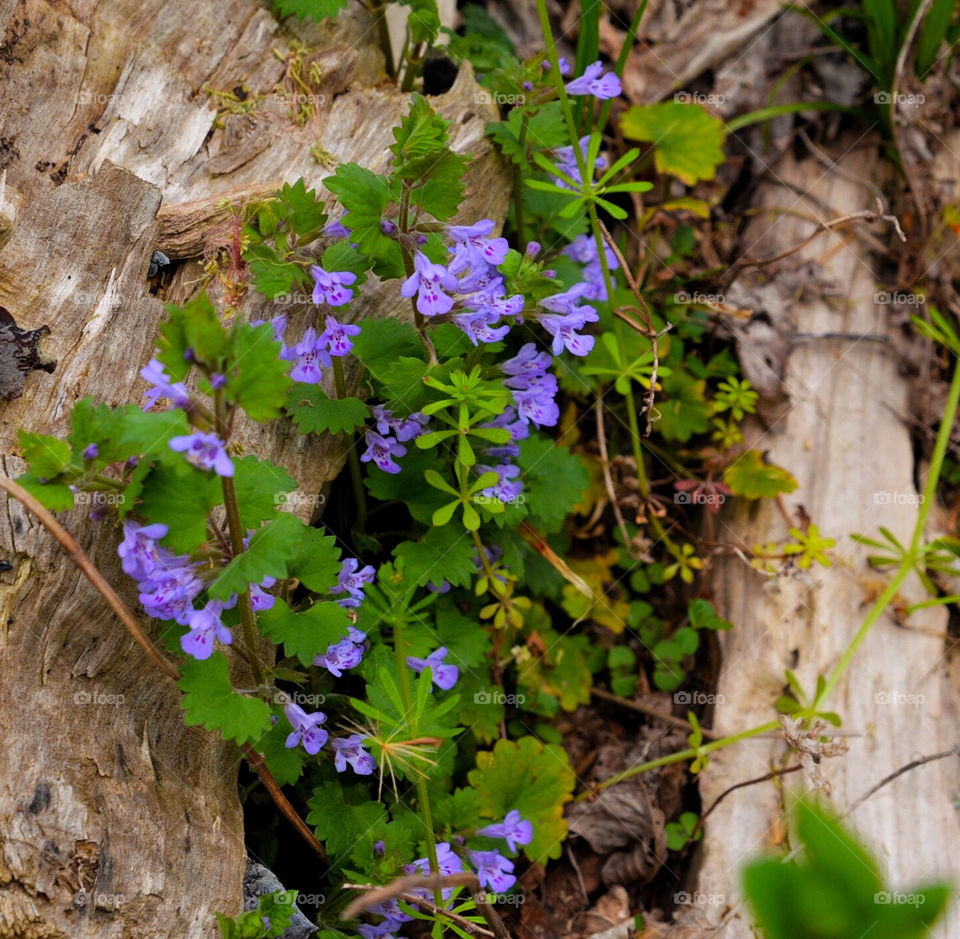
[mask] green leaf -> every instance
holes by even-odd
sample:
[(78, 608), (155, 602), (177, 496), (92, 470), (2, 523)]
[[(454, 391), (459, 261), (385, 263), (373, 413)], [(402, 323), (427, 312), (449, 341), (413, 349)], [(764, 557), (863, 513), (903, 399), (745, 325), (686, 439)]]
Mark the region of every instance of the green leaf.
[(381, 231), (380, 222), (386, 208), (392, 197), (388, 184), (382, 177), (354, 163), (340, 164), (335, 174), (324, 179), (324, 185), (337, 196), (345, 211), (341, 221), (351, 232), (350, 241), (357, 245), (357, 250), (374, 257), (383, 257), (392, 252), (399, 254), (399, 247)]
[(273, 0), (274, 7), (281, 17), (294, 16), (301, 20), (306, 19), (316, 21), (336, 17), (340, 11), (347, 7), (347, 0)]
[(311, 283), (311, 279), (303, 267), (293, 262), (284, 260), (272, 246), (265, 244), (252, 244), (244, 250), (244, 258), (249, 265), (255, 290), (270, 300), (295, 291), (294, 287), (298, 285), (305, 287)]
[(187, 726), (204, 725), (207, 729), (219, 731), (225, 739), (235, 741), (238, 745), (250, 741), (258, 741), (270, 729), (270, 709), (262, 700), (242, 695), (234, 691), (230, 681), (228, 661), (222, 652), (217, 652), (203, 662), (189, 657), (182, 665), (178, 687), (185, 693), (180, 705), (186, 713), (184, 720)]
[(236, 325), (231, 332), (228, 359), (230, 366), (224, 390), (227, 400), (240, 406), (253, 421), (264, 421), (278, 417), (293, 381), (287, 374), (289, 363), (279, 358), (281, 344), (274, 339), (272, 327), (268, 324), (257, 326), (243, 323)]
[(178, 554), (194, 552), (207, 538), (207, 516), (211, 509), (223, 500), (219, 476), (194, 469), (188, 465), (188, 473), (184, 475), (164, 466), (156, 466), (144, 480), (139, 513), (150, 523), (164, 523), (170, 528), (162, 543)]
[(286, 494), (297, 489), (297, 482), (281, 467), (253, 455), (249, 455), (240, 459), (234, 459), (234, 486), (242, 523), (245, 529), (256, 529), (261, 523), (274, 516), (278, 506), (286, 502)]
[(519, 464), (522, 470), (526, 504), (531, 516), (543, 521), (544, 531), (548, 533), (557, 529), (575, 504), (580, 500), (589, 482), (589, 477), (582, 460), (565, 447), (559, 446), (553, 441), (539, 436), (532, 436), (520, 442)]
[[(313, 240), (322, 232), (327, 218), (325, 205), (315, 190), (306, 188), (305, 181), (301, 178), (292, 184), (285, 183), (276, 195), (281, 204), (283, 217), (291, 229), (297, 236), (297, 244), (304, 245)], [(340, 8), (347, 6), (345, 0)]]
[(554, 150), (568, 144), (569, 140), (564, 123), (560, 101), (552, 101), (542, 107), (527, 119), (527, 147), (521, 147), (520, 138), (525, 110), (521, 107), (513, 108), (509, 113), (505, 122), (496, 122), (488, 125), (486, 129), (509, 159), (524, 168), (530, 166), (526, 151), (531, 146), (544, 150)]
[(32, 476), (39, 479), (52, 479), (57, 476), (70, 465), (72, 455), (69, 443), (59, 438), (20, 430), (18, 434), (22, 456), (30, 464)]
[(303, 522), (288, 513), (281, 513), (254, 533), (246, 550), (232, 559), (208, 589), (209, 596), (214, 599), (227, 599), (231, 594), (245, 592), (250, 584), (259, 584), (267, 575), (281, 579), (287, 576), (287, 564), (298, 552), (302, 536)]
[(275, 643), (283, 643), (285, 654), (290, 657), (295, 657), (305, 666), (309, 666), (317, 655), (322, 653), (331, 645), (346, 637), (350, 624), (349, 612), (334, 601), (319, 602), (302, 612), (294, 612), (279, 598), (271, 609), (260, 611), (258, 615), (258, 625), (263, 633)]
[(320, 594), (325, 593), (336, 583), (341, 567), (340, 557), (341, 551), (336, 545), (336, 538), (331, 535), (325, 535), (320, 529), (304, 526), (297, 553), (288, 566), (288, 575), (296, 578), (311, 591)]
[(357, 844), (367, 836), (371, 829), (387, 821), (386, 809), (381, 802), (369, 800), (365, 786), (350, 786), (346, 791), (338, 781), (333, 780), (315, 789), (308, 800), (309, 812), (306, 819), (307, 823), (313, 826), (318, 839), (325, 842), (329, 854), (335, 858), (353, 851)]
[(660, 417), (654, 426), (667, 441), (685, 443), (695, 434), (703, 433), (711, 428), (712, 406), (705, 398), (706, 381), (695, 379), (682, 369), (674, 369), (669, 376), (663, 378), (663, 387), (666, 397), (662, 399), (658, 397), (656, 405)]
[(422, 587), (429, 581), (438, 584), (445, 580), (454, 586), (468, 586), (476, 572), (474, 560), (476, 550), (472, 539), (464, 532), (452, 525), (432, 528), (418, 541), (404, 541), (393, 550), (393, 555), (404, 563), (404, 571), (408, 579)]
[(193, 361), (215, 363), (222, 357), (227, 345), (227, 334), (220, 322), (215, 308), (207, 294), (203, 292), (182, 306), (167, 304), (168, 320), (161, 325), (157, 357), (175, 381), (182, 381), (190, 371), (191, 363), (186, 357), (187, 349), (191, 350)]
[(361, 427), (369, 416), (367, 404), (355, 397), (347, 397), (340, 399), (331, 399), (319, 385), (295, 383), (289, 394), (286, 407), (301, 433), (352, 433), (356, 428)]
[(28, 472), (16, 478), (16, 482), (37, 499), (50, 511), (67, 511), (74, 507), (74, 494), (67, 483), (41, 483), (34, 473)]
[(722, 120), (710, 115), (701, 105), (670, 101), (655, 104), (633, 106), (622, 115), (620, 125), (622, 133), (629, 139), (654, 143), (655, 163), (658, 172), (675, 176), (689, 186), (700, 180), (714, 179), (716, 168), (726, 160), (723, 150), (725, 133)]
[(727, 630), (732, 628), (732, 624), (717, 615), (713, 606), (709, 601), (701, 598), (696, 598), (689, 601), (688, 612), (691, 624), (695, 629)]
[(724, 473), (723, 480), (734, 494), (750, 499), (771, 498), (781, 493), (793, 492), (799, 484), (790, 473), (778, 466), (764, 462), (763, 453), (757, 450), (749, 450), (739, 456)]
[(441, 23), (436, 0), (401, 0), (402, 4), (411, 8), (411, 12), (408, 22), (411, 41), (415, 43), (425, 43), (432, 46), (438, 35)]
[(378, 381), (389, 365), (400, 357), (417, 357), (423, 355), (423, 346), (414, 324), (401, 322), (393, 318), (374, 319), (362, 319), (358, 324), (361, 328), (361, 333), (354, 338), (353, 353), (367, 368)]
[(464, 175), (470, 160), (465, 157), (448, 150), (434, 158), (424, 182), (411, 192), (411, 203), (415, 206), (421, 206), (435, 218), (440, 221), (445, 221), (453, 217), (459, 209), (465, 193)]
[(68, 439), (73, 449), (74, 456), (79, 462), (82, 457), (82, 452), (90, 443), (96, 443), (99, 449), (98, 458), (103, 464), (126, 458), (126, 454), (120, 455), (117, 445), (123, 430), (125, 411), (119, 408), (112, 408), (104, 404), (95, 405), (90, 397), (79, 400), (74, 404), (70, 414), (70, 420), (72, 431)]
[(181, 470), (188, 465), (182, 454), (172, 450), (169, 445), (171, 438), (190, 434), (190, 428), (184, 411), (177, 409), (160, 412), (144, 412), (133, 404), (124, 407), (122, 430), (116, 444), (118, 459), (125, 459), (134, 456), (155, 460), (175, 469)]
[(532, 822), (534, 834), (532, 842), (524, 847), (524, 852), (534, 863), (561, 856), (561, 844), (567, 833), (567, 823), (563, 816), (563, 805), (572, 798), (575, 777), (564, 750), (559, 746), (543, 744), (535, 738), (527, 736), (516, 741), (500, 740), (492, 751), (478, 752), (476, 759), (477, 767), (468, 774), (469, 783), (478, 791), (482, 811), (485, 816), (500, 821), (511, 809), (517, 809), (522, 819)]

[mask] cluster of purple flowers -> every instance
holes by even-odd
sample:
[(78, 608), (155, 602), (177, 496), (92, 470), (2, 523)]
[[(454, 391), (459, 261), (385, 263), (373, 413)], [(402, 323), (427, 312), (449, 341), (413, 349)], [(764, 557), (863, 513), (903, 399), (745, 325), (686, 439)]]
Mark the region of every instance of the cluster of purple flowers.
[(343, 672), (359, 665), (362, 660), (365, 650), (363, 644), (366, 638), (366, 634), (351, 626), (346, 637), (329, 646), (326, 651), (317, 655), (313, 661), (314, 665), (325, 668), (336, 677), (341, 677)]
[(523, 491), (523, 485), (519, 477), (521, 468), (513, 461), (519, 457), (519, 441), (528, 437), (530, 432), (529, 423), (520, 418), (515, 406), (508, 406), (504, 412), (483, 427), (507, 429), (511, 437), (507, 443), (487, 446), (482, 451), (484, 458), (491, 463), (479, 463), (476, 468), (477, 473), (497, 472), (498, 480), (496, 484), (483, 490), (483, 495), (489, 498), (494, 498), (504, 503), (511, 503), (517, 500)]
[[(568, 177), (579, 185), (583, 183), (576, 154), (572, 145), (554, 150), (554, 158), (557, 166)], [(583, 136), (578, 143), (584, 161), (587, 156), (589, 140), (589, 136)], [(574, 191), (569, 181), (560, 177), (556, 177), (552, 180), (556, 186)], [(593, 171), (604, 170), (607, 165), (605, 157), (598, 155), (594, 163)]]
[[(572, 259), (583, 266), (582, 271), (583, 277), (588, 289), (583, 295), (585, 299), (603, 302), (608, 299), (602, 266), (595, 239), (589, 233), (576, 237), (562, 252)], [(604, 251), (608, 269), (612, 271), (618, 269), (619, 263), (615, 254), (608, 246), (604, 244)]]
[[(559, 409), (554, 399), (558, 389), (557, 379), (547, 371), (552, 360), (549, 353), (537, 351), (535, 344), (531, 342), (524, 345), (514, 357), (503, 363), (502, 370), (505, 377), (504, 383), (511, 391), (519, 423), (525, 425), (532, 423), (538, 426), (555, 426), (559, 419)], [(515, 442), (523, 438), (522, 429), (513, 422), (506, 425), (512, 432)]]
[[(308, 384), (317, 384), (322, 380), (323, 369), (331, 366), (332, 358), (347, 355), (353, 348), (352, 337), (361, 333), (361, 328), (352, 324), (341, 323), (329, 314), (325, 321), (325, 330), (318, 335), (314, 327), (309, 327), (293, 347), (283, 346), (280, 355), (282, 359), (295, 363), (289, 375), (295, 381)], [(286, 326), (285, 317), (277, 317), (273, 321), (275, 339), (282, 341)], [(325, 275), (331, 277), (354, 277), (351, 273)], [(330, 287), (332, 296), (338, 296)]]
[(552, 348), (553, 354), (560, 354), (564, 347), (574, 355), (585, 356), (592, 350), (595, 341), (593, 336), (580, 334), (577, 330), (582, 330), (587, 322), (596, 322), (599, 318), (594, 307), (580, 302), (590, 289), (588, 283), (580, 282), (564, 292), (552, 295), (541, 300), (540, 305), (549, 312), (539, 314), (539, 322), (553, 337)]
[[(469, 862), (482, 886), (498, 894), (508, 891), (517, 883), (513, 862), (495, 850), (469, 851)], [(357, 928), (363, 939), (396, 939), (396, 933), (413, 918), (402, 911), (396, 900), (392, 899), (370, 908), (370, 913), (384, 917), (379, 924), (363, 924)], [(532, 823), (521, 818), (518, 809), (509, 811), (503, 822), (490, 825), (478, 830), (478, 834), (488, 837), (506, 839), (510, 852), (515, 853), (518, 845), (528, 845), (533, 839)], [(439, 875), (448, 876), (464, 872), (464, 863), (453, 850), (448, 841), (436, 844), (437, 867)], [(430, 859), (423, 857), (404, 867), (407, 874), (430, 874)], [(412, 893), (433, 902), (433, 891), (426, 888), (416, 888)], [(449, 905), (455, 891), (454, 887), (444, 887), (441, 892), (444, 902)]]
[(621, 94), (622, 90), (620, 79), (615, 72), (604, 73), (604, 67), (602, 62), (598, 60), (586, 67), (584, 73), (578, 78), (567, 83), (565, 89), (569, 95), (592, 95), (601, 100), (617, 97)]
[(166, 372), (162, 364), (156, 359), (151, 359), (147, 366), (140, 371), (140, 376), (152, 386), (144, 395), (148, 402), (143, 406), (145, 410), (154, 405), (159, 398), (166, 399), (175, 407), (186, 408), (190, 402), (189, 394), (185, 385), (181, 382), (172, 382)]
[(406, 455), (407, 449), (404, 444), (413, 440), (422, 434), (429, 420), (427, 416), (419, 412), (415, 412), (405, 418), (395, 417), (392, 411), (381, 405), (372, 407), (372, 413), (376, 421), (375, 429), (368, 429), (365, 434), (366, 451), (360, 456), (361, 462), (372, 462), (382, 471), (394, 474), (401, 472), (401, 467), (395, 460)]
[(406, 658), (406, 665), (419, 675), (428, 666), (431, 670), (431, 684), (443, 690), (451, 690), (456, 684), (459, 677), (459, 671), (458, 666), (442, 664), (448, 653), (447, 647), (439, 647), (425, 659), (412, 656)]
[(353, 608), (359, 607), (365, 598), (364, 589), (365, 585), (373, 582), (375, 572), (373, 566), (367, 565), (358, 570), (359, 562), (356, 558), (346, 558), (342, 564), (337, 583), (334, 587), (330, 588), (330, 593), (345, 593), (348, 595), (338, 600), (340, 607)]
[[(292, 702), (284, 705), (284, 713), (293, 729), (286, 739), (285, 748), (292, 749), (301, 744), (309, 755), (315, 755), (326, 745), (330, 734), (320, 726), (326, 722), (327, 716), (321, 711), (307, 713), (298, 705)], [(348, 764), (357, 775), (371, 775), (377, 767), (373, 757), (363, 746), (364, 737), (358, 733), (340, 738), (335, 738), (330, 741), (334, 756), (334, 764), (337, 772), (345, 772)]]
[[(232, 641), (232, 632), (221, 622), (221, 612), (234, 607), (237, 601), (236, 594), (225, 601), (211, 600), (201, 609), (195, 609), (193, 602), (206, 586), (199, 573), (199, 565), (191, 561), (189, 555), (177, 555), (157, 543), (168, 533), (168, 526), (161, 524), (142, 525), (129, 519), (124, 522), (124, 536), (118, 548), (123, 570), (139, 583), (139, 598), (147, 614), (158, 619), (171, 620), (190, 629), (179, 641), (184, 652), (199, 660), (207, 659), (212, 654), (215, 639), (228, 646)], [(275, 583), (275, 579), (268, 577), (258, 585), (251, 585), (251, 603), (254, 609), (268, 609), (276, 599), (263, 591)]]

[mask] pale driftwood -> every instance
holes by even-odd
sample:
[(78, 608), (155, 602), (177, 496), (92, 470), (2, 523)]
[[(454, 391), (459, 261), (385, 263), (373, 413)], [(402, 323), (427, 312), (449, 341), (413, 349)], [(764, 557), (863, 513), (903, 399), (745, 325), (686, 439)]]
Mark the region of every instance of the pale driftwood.
[[(772, 272), (741, 275), (727, 300), (769, 316), (774, 336), (741, 330), (740, 352), (746, 374), (757, 376), (771, 401), (779, 371), (781, 406), (768, 411), (769, 427), (754, 426), (750, 443), (796, 475), (800, 487), (781, 501), (789, 516), (804, 510), (825, 536), (837, 538), (836, 561), (830, 569), (791, 570), (774, 578), (760, 576), (734, 555), (717, 560), (713, 575), (719, 609), (736, 627), (721, 637), (723, 660), (712, 727), (727, 734), (771, 719), (775, 699), (784, 691), (784, 670), (792, 667), (807, 689), (836, 664), (878, 592), (878, 574), (865, 566), (865, 552), (849, 539), (850, 532), (873, 534), (883, 524), (908, 543), (918, 508), (909, 430), (896, 415), (907, 412), (908, 381), (898, 370), (895, 332), (887, 330), (890, 307), (874, 303), (878, 285), (865, 243), (849, 232), (823, 233)], [(827, 706), (842, 715), (850, 752), (821, 763), (836, 808), (843, 812), (878, 781), (919, 754), (934, 753), (957, 745), (957, 724), (944, 670), (944, 612), (929, 610), (912, 616), (906, 629), (884, 615), (857, 656)], [(850, 821), (874, 846), (890, 883), (899, 890), (923, 880), (958, 876), (956, 844), (960, 830), (951, 797), (960, 779), (957, 761), (943, 760), (917, 768), (893, 781), (857, 808)], [(781, 843), (783, 808), (776, 785), (765, 782), (733, 793), (714, 810), (706, 827), (696, 888), (702, 895), (727, 898), (710, 911), (712, 919), (726, 918), (725, 937), (751, 937), (750, 915), (741, 901), (739, 872), (746, 861)], [(824, 220), (871, 207), (873, 196), (856, 182), (876, 176), (876, 156), (847, 142), (836, 151), (841, 172), (828, 172), (816, 161), (780, 160), (759, 193), (756, 207), (780, 207)], [(705, 805), (734, 784), (763, 774), (789, 755), (783, 742), (766, 738), (718, 752), (699, 783)], [(737, 506), (723, 522), (724, 540), (737, 545), (786, 540), (787, 524), (774, 502)], [(764, 258), (803, 240), (813, 226), (795, 216), (762, 213), (749, 226), (742, 244), (749, 255)], [(960, 917), (954, 910), (936, 935), (960, 936)], [(923, 598), (918, 583), (907, 583), (902, 594), (910, 602)]]
[[(315, 188), (343, 160), (384, 168), (395, 125), (409, 99), (382, 81), (382, 61), (367, 14), (354, 5), (336, 22), (302, 29), (321, 74), (314, 116), (300, 127), (276, 87), (282, 82), (290, 36), (253, 0), (193, 3), (147, 9), (135, 0), (115, 0), (71, 8), (35, 0), (0, 2), (0, 187), (0, 302), (23, 328), (52, 327), (43, 349), (57, 361), (56, 372), (28, 374), (22, 398), (0, 406), (0, 471), (16, 476), (24, 468), (16, 453), (16, 428), (62, 434), (72, 402), (87, 394), (115, 405), (138, 397), (144, 387), (136, 375), (150, 355), (164, 305), (148, 291), (146, 272), (153, 248), (176, 240), (173, 258), (195, 257), (218, 238), (210, 231), (223, 219), (211, 205), (238, 192), (255, 195), (302, 176)], [(214, 936), (213, 911), (239, 912), (246, 853), (236, 783), (239, 755), (202, 729), (184, 729), (176, 689), (149, 665), (98, 596), (16, 503), (0, 511), (0, 558), (12, 567), (0, 576), (0, 735), (0, 935), (24, 938)], [(469, 172), (466, 215), (502, 218), (509, 193), (502, 166), (483, 136), (492, 115), (478, 100), (471, 74), (465, 69), (453, 90), (434, 102), (453, 122), (454, 147), (477, 157)], [(283, 423), (276, 432), (242, 427), (241, 446), (287, 465), (306, 493), (317, 493), (344, 462), (343, 442), (299, 438)], [(89, 523), (86, 509), (76, 509), (61, 519), (135, 609), (137, 596), (116, 563), (116, 527)], [(373, 281), (350, 315), (409, 315), (407, 305)], [(295, 329), (307, 322), (310, 304), (258, 303), (251, 294), (242, 305), (244, 317), (289, 312)], [(205, 283), (200, 263), (188, 260), (175, 274), (164, 299), (185, 299)], [(259, 104), (249, 113), (219, 113), (212, 92), (240, 87)], [(193, 215), (181, 202), (208, 206)]]

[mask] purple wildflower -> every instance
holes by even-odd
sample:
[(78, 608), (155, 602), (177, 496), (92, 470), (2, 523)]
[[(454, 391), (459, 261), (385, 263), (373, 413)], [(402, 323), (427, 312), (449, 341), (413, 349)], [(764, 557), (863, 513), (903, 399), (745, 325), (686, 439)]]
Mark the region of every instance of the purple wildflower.
[(405, 447), (394, 439), (381, 435), (369, 429), (365, 435), (367, 450), (359, 457), (363, 463), (373, 461), (382, 471), (394, 474), (401, 472), (401, 467), (394, 461), (394, 457), (403, 457), (407, 451)]
[(312, 298), (314, 303), (319, 305), (325, 303), (330, 306), (337, 307), (347, 304), (353, 297), (353, 292), (350, 286), (356, 282), (357, 276), (350, 271), (328, 272), (318, 266), (311, 266), (310, 270), (315, 282)]
[(192, 611), (188, 620), (189, 632), (180, 638), (180, 643), (183, 651), (198, 660), (205, 660), (212, 654), (215, 638), (227, 645), (232, 644), (232, 633), (221, 621), (219, 615), (223, 608), (223, 604), (217, 601), (210, 601), (204, 609)]
[(341, 677), (343, 672), (359, 665), (362, 659), (364, 651), (363, 647), (355, 644), (347, 639), (329, 646), (325, 653), (319, 655), (313, 660), (313, 664), (324, 667), (332, 674), (337, 677)]
[(447, 230), (448, 235), (457, 243), (454, 252), (454, 257), (448, 267), (449, 273), (458, 275), (466, 270), (474, 270), (489, 265), (496, 266), (503, 263), (509, 250), (509, 245), (506, 239), (501, 237), (489, 237), (496, 225), (492, 220), (484, 219), (472, 225), (466, 226), (450, 226)]
[(325, 330), (320, 338), (320, 342), (325, 342), (330, 356), (342, 356), (348, 354), (353, 348), (351, 337), (360, 334), (361, 327), (351, 324), (341, 324), (333, 317), (328, 315), (326, 319)]
[(171, 554), (169, 562), (157, 567), (149, 578), (140, 582), (139, 599), (148, 615), (159, 619), (174, 620), (182, 625), (187, 625), (190, 616), (193, 612), (192, 601), (203, 589), (204, 584), (196, 572), (196, 566), (184, 557), (173, 557)]
[(482, 490), (484, 496), (505, 503), (511, 503), (517, 500), (523, 490), (522, 481), (514, 478), (520, 475), (520, 468), (516, 464), (502, 463), (495, 466), (478, 465), (476, 469), (478, 473), (493, 471), (497, 473), (498, 481), (493, 485)]
[(123, 523), (124, 537), (117, 550), (125, 573), (137, 580), (144, 580), (151, 576), (162, 563), (164, 549), (158, 547), (157, 542), (168, 533), (168, 526), (160, 523), (144, 526), (127, 518)]
[[(438, 873), (445, 876), (463, 872), (463, 865), (460, 859), (452, 850), (448, 842), (440, 842), (436, 847)], [(407, 873), (420, 873), (427, 874), (431, 872), (429, 858), (420, 858), (404, 868)], [(442, 895), (445, 900), (449, 900), (454, 891), (453, 887), (443, 888)], [(425, 897), (432, 899), (432, 891), (428, 891), (424, 888), (419, 888)]]
[(522, 819), (518, 810), (514, 809), (509, 812), (501, 823), (491, 824), (478, 830), (477, 834), (493, 838), (501, 838), (506, 840), (510, 851), (514, 853), (517, 851), (517, 845), (526, 845), (532, 842), (533, 834), (533, 827), (530, 821)]
[(182, 452), (189, 463), (201, 470), (213, 470), (218, 475), (224, 477), (232, 477), (234, 473), (233, 465), (220, 438), (214, 433), (206, 433), (198, 431), (192, 434), (174, 437), (169, 442), (170, 448), (176, 452)]
[(418, 252), (414, 260), (415, 271), (404, 283), (401, 288), (401, 294), (405, 297), (410, 298), (417, 294), (416, 308), (422, 315), (430, 316), (448, 313), (455, 303), (443, 290), (453, 291), (458, 288), (457, 278), (442, 265), (433, 263), (422, 252)]
[(83, 451), (82, 457), (86, 460), (95, 460), (99, 455), (99, 446), (95, 443), (90, 443)]
[(154, 405), (159, 397), (167, 399), (176, 407), (186, 408), (190, 402), (189, 394), (185, 385), (181, 382), (172, 383), (163, 366), (157, 359), (153, 359), (140, 371), (140, 376), (153, 386), (143, 395), (147, 400), (145, 408)]
[[(559, 148), (554, 151), (557, 165), (567, 176), (578, 184), (583, 184), (577, 159), (572, 145), (565, 147)], [(585, 135), (578, 142), (582, 156), (586, 160), (590, 137)], [(606, 166), (606, 159), (598, 155), (594, 164), (594, 170), (603, 170)], [(572, 189), (568, 181), (557, 176), (553, 182), (562, 188)]]
[(476, 871), (480, 883), (498, 893), (506, 892), (515, 884), (517, 879), (512, 873), (514, 866), (513, 862), (501, 855), (496, 851), (470, 851), (470, 860)]
[(332, 740), (332, 744), (335, 754), (335, 767), (338, 772), (344, 772), (348, 763), (357, 775), (369, 775), (373, 773), (377, 765), (371, 754), (364, 749), (363, 744), (364, 738), (358, 734), (354, 734), (347, 737)]
[[(358, 607), (364, 599), (364, 586), (374, 581), (375, 569), (369, 564), (358, 570), (359, 563), (356, 558), (346, 558), (343, 562), (338, 577), (337, 585), (329, 589), (331, 594), (345, 592), (349, 595), (339, 601), (340, 605), (346, 607)], [(351, 632), (348, 638), (353, 642), (362, 642), (366, 635), (351, 627)], [(354, 634), (360, 639), (354, 638)]]
[(622, 91), (620, 80), (614, 71), (603, 74), (604, 65), (599, 60), (587, 66), (582, 76), (566, 84), (566, 92), (571, 95), (592, 95), (601, 100), (605, 100), (619, 96)]
[(459, 670), (457, 666), (442, 664), (449, 651), (443, 646), (431, 653), (426, 659), (411, 656), (407, 657), (406, 664), (419, 675), (427, 667), (431, 668), (432, 683), (443, 690), (449, 690), (456, 685), (459, 675)]
[(327, 237), (336, 238), (347, 238), (352, 233), (343, 224), (341, 220), (332, 220), (326, 224), (323, 230), (323, 235)]
[(326, 715), (321, 712), (315, 712), (308, 714), (296, 704), (291, 703), (284, 706), (284, 713), (294, 729), (288, 736), (285, 743), (286, 748), (293, 748), (301, 743), (308, 754), (315, 755), (324, 745), (328, 738), (328, 732), (319, 726), (326, 721)]
[(320, 382), (322, 377), (322, 367), (330, 367), (331, 360), (322, 337), (318, 338), (315, 330), (311, 327), (304, 332), (300, 342), (282, 357), (293, 359), (297, 363), (289, 375), (295, 381), (310, 384), (316, 384)]

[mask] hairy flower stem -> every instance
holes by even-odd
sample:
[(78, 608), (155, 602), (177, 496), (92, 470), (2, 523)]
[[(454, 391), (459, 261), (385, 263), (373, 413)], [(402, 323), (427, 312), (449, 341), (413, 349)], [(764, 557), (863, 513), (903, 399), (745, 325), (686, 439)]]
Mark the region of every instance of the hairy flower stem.
[[(244, 646), (247, 653), (245, 657), (251, 668), (258, 693), (265, 683), (264, 671), (257, 652), (255, 619), (250, 602), (249, 588), (238, 594), (237, 604), (241, 619)], [(220, 476), (228, 527), (228, 531), (232, 553), (235, 558), (244, 552), (243, 540), (245, 532), (241, 521), (234, 484), (232, 477)], [(215, 397), (215, 409), (218, 432), (225, 444), (229, 436), (225, 402), (221, 391), (217, 390)]]
[[(439, 360), (432, 342), (427, 334), (426, 319), (417, 308), (416, 297), (411, 297), (415, 325), (424, 347), (428, 354), (428, 361), (431, 366), (437, 365)], [(399, 209), (400, 232), (406, 234), (409, 230), (409, 210), (410, 190), (404, 183)], [(406, 275), (408, 279), (414, 272), (414, 262), (406, 243), (402, 237), (399, 242)]]
[[(403, 630), (405, 624), (404, 611), (402, 610), (391, 618), (395, 658), (400, 690), (404, 705), (409, 729), (413, 732), (416, 728), (409, 727), (409, 723), (414, 713), (413, 697), (409, 669), (406, 663), (406, 654)], [(426, 832), (427, 852), (431, 872), (439, 874), (439, 867), (430, 804), (425, 775), (421, 774), (418, 769), (416, 783), (419, 803)], [(439, 906), (442, 902), (442, 892), (438, 887), (435, 891), (435, 901)], [(411, 734), (416, 738), (416, 733)]]
[[(353, 489), (357, 507), (357, 516), (356, 523), (360, 533), (365, 532), (367, 517), (367, 506), (361, 471), (360, 463), (356, 448), (356, 433), (351, 433), (348, 451), (348, 459)], [(345, 378), (341, 357), (335, 356), (333, 360), (333, 368), (337, 398), (342, 399), (347, 397)]]

